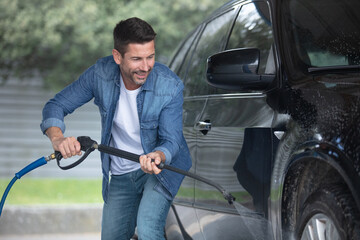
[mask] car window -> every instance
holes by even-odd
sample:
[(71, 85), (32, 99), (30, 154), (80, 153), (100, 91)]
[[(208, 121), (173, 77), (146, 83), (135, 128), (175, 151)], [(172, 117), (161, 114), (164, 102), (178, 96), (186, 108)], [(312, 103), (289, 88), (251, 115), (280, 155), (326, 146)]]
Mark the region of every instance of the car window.
[(209, 22), (205, 27), (198, 42), (194, 51), (191, 50), (189, 51), (194, 53), (189, 64), (189, 69), (185, 79), (185, 90), (184, 95), (186, 96), (205, 95), (210, 94), (216, 91), (213, 87), (209, 86), (206, 81), (206, 74), (205, 74), (207, 63), (207, 58), (212, 55), (222, 50), (223, 50), (225, 42), (227, 38), (229, 30), (235, 14), (235, 9), (232, 9)]
[(324, 0), (320, 1), (306, 0), (293, 0), (289, 1), (285, 1), (282, 6), (284, 14), (284, 22), (286, 30), (285, 34), (294, 39), (293, 44), (296, 48), (296, 52), (294, 52), (301, 61), (308, 66), (319, 67), (350, 65), (356, 65), (360, 64), (360, 32), (359, 21), (360, 19), (358, 10), (360, 7), (360, 2), (357, 0), (350, 0), (345, 3), (342, 1), (330, 1)]
[(260, 49), (260, 64), (258, 74), (265, 74), (275, 73), (275, 67), (274, 58), (271, 49), (272, 49), (273, 39), (272, 29), (270, 20), (269, 8), (266, 2), (255, 2), (243, 5), (241, 9), (237, 18), (228, 42), (226, 49), (247, 48), (253, 47)]
[(199, 32), (201, 28), (202, 27), (198, 27), (195, 31), (190, 34), (189, 35), (189, 36), (180, 47), (175, 56), (170, 64), (170, 68), (183, 80), (186, 74), (186, 68), (188, 64), (189, 60), (191, 56), (192, 51), (188, 49), (194, 47), (193, 43)]

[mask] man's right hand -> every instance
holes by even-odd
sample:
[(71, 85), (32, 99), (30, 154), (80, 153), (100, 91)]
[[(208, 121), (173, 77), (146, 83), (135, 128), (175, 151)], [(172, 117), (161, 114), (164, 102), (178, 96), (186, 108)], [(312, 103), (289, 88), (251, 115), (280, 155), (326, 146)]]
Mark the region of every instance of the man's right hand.
[(59, 151), (62, 155), (64, 159), (77, 155), (81, 155), (81, 146), (80, 144), (75, 137), (64, 137), (62, 131), (57, 127), (51, 127), (46, 130), (46, 134), (49, 138), (55, 151)]

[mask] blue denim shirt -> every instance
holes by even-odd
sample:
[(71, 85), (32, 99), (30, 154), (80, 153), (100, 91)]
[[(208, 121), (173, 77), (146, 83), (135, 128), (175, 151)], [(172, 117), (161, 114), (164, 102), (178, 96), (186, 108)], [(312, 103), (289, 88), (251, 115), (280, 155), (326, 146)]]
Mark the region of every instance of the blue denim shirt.
[[(162, 151), (166, 157), (166, 164), (185, 170), (191, 169), (191, 160), (189, 151), (182, 132), (183, 82), (166, 66), (156, 62), (146, 81), (137, 97), (137, 104), (140, 126), (140, 134), (142, 146), (145, 154), (156, 150)], [(44, 133), (48, 127), (55, 126), (61, 128), (62, 132), (65, 132), (64, 116), (71, 113), (79, 107), (93, 99), (95, 104), (98, 106), (101, 117), (102, 132), (101, 135), (101, 143), (105, 145), (109, 145), (111, 137), (111, 130), (115, 111), (120, 92), (120, 68), (114, 61), (112, 55), (99, 60), (82, 74), (78, 80), (69, 85), (47, 102), (43, 110), (43, 120), (40, 126)], [(173, 198), (176, 194), (184, 177), (181, 175), (164, 169), (160, 174), (156, 175), (162, 185), (157, 188), (169, 198)], [(109, 178), (110, 162), (110, 158), (108, 154), (101, 153), (103, 180), (103, 197), (105, 202), (107, 199)]]

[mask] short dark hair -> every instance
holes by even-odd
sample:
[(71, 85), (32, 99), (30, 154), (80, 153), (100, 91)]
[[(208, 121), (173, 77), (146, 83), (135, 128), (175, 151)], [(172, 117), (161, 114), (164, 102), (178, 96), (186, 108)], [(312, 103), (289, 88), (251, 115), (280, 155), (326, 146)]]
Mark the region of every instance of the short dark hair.
[(125, 55), (127, 45), (130, 43), (140, 43), (140, 44), (149, 42), (155, 39), (156, 34), (150, 24), (143, 20), (135, 17), (120, 21), (115, 27), (113, 32), (114, 42), (114, 48), (119, 51), (121, 55)]

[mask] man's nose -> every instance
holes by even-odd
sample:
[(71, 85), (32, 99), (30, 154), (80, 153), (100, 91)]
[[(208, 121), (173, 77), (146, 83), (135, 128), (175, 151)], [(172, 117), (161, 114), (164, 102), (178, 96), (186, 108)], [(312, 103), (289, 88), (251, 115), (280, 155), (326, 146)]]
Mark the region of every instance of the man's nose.
[(150, 69), (151, 68), (149, 63), (147, 59), (145, 59), (141, 62), (140, 69), (140, 70), (145, 71), (149, 71)]

